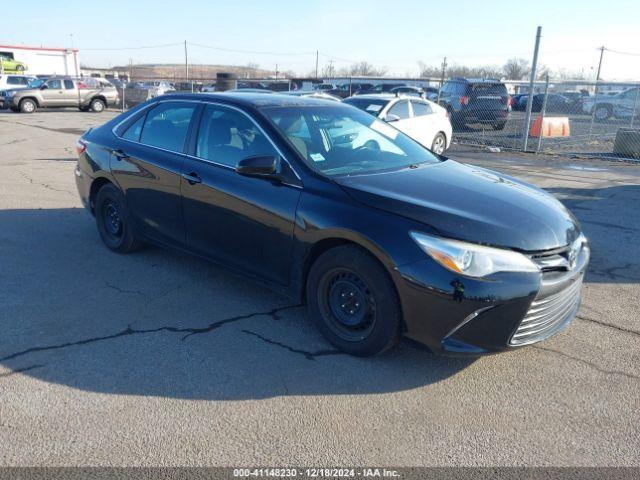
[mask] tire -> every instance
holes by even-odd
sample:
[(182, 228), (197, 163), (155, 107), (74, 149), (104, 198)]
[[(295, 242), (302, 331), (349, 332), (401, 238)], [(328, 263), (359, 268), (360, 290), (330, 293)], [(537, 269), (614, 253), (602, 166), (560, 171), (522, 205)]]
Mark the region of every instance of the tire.
[(594, 116), (596, 120), (601, 121), (605, 121), (609, 119), (612, 115), (612, 111), (610, 106), (608, 105), (596, 105), (594, 112)]
[(106, 105), (104, 101), (100, 99), (93, 99), (90, 103), (89, 108), (92, 112), (96, 113), (100, 113), (104, 111), (106, 107)]
[(447, 144), (445, 133), (440, 132), (434, 137), (431, 148), (432, 152), (437, 153), (435, 154), (441, 155), (445, 152), (446, 148), (446, 142)]
[(372, 256), (357, 246), (348, 245), (333, 248), (322, 254), (312, 265), (307, 279), (306, 296), (311, 315), (320, 331), (330, 343), (343, 352), (357, 356), (369, 356), (378, 354), (392, 347), (400, 338), (402, 319), (400, 305), (395, 288), (386, 270)]
[(16, 67), (16, 71), (19, 72), (24, 72), (25, 69), (23, 65), (17, 65)]
[(133, 226), (129, 216), (124, 197), (120, 190), (114, 184), (106, 184), (97, 193), (95, 204), (95, 216), (98, 230), (103, 243), (111, 250), (118, 253), (129, 253), (137, 250), (141, 247), (141, 243), (137, 238), (133, 230)]
[(499, 122), (492, 125), (492, 126), (494, 130), (500, 130), (500, 131), (504, 129), (506, 125), (506, 122)]
[(37, 109), (37, 105), (35, 101), (31, 99), (27, 98), (20, 101), (19, 106), (19, 108), (20, 112), (25, 113), (34, 113)]

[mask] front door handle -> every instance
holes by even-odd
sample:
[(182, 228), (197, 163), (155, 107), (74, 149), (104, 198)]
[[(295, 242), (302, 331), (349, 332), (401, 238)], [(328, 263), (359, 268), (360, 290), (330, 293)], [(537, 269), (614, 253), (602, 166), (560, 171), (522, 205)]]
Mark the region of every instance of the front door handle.
[(193, 172), (189, 172), (191, 173), (186, 173), (182, 174), (182, 178), (184, 178), (190, 185), (194, 185), (202, 182), (202, 180), (197, 173)]

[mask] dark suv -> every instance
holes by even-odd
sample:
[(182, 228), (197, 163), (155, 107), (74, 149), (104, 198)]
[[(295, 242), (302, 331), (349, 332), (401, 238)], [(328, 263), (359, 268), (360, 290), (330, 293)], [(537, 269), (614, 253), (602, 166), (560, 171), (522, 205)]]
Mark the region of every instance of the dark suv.
[(440, 95), (439, 103), (448, 110), (451, 116), (451, 121), (454, 129), (464, 128), (468, 125), (478, 123), (491, 125), (495, 130), (502, 130), (506, 123), (508, 114), (509, 98), (506, 86), (500, 81), (493, 79), (475, 79), (453, 78), (444, 83)]

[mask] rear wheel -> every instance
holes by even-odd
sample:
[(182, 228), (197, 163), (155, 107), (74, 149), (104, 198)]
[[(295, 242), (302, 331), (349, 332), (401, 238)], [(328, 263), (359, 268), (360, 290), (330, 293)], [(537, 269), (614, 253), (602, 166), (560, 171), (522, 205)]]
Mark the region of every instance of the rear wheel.
[(502, 130), (505, 128), (506, 124), (506, 122), (502, 121), (504, 122), (498, 122), (493, 124), (492, 126), (494, 130)]
[(37, 109), (37, 105), (34, 100), (30, 99), (23, 99), (22, 101), (21, 99), (19, 106), (19, 110), (23, 113), (32, 113), (36, 111)]
[(95, 206), (95, 216), (98, 230), (102, 240), (108, 248), (118, 253), (127, 253), (132, 252), (140, 248), (141, 243), (136, 237), (126, 206), (124, 197), (120, 190), (112, 184), (106, 184), (99, 191), (96, 197)]
[(25, 69), (26, 68), (22, 65), (17, 65), (16, 67), (16, 71), (19, 72), (23, 72)]
[(435, 154), (441, 155), (443, 154), (446, 148), (446, 138), (444, 134), (445, 133), (439, 132), (434, 138), (431, 149)]
[(349, 245), (334, 248), (322, 254), (314, 263), (309, 273), (306, 294), (310, 310), (318, 328), (328, 341), (343, 352), (358, 356), (367, 356), (379, 354), (394, 345), (400, 337), (401, 311), (395, 288), (385, 269), (377, 261), (361, 248)]
[(99, 99), (93, 99), (91, 102), (89, 107), (92, 112), (99, 113), (105, 110), (106, 106), (103, 100)]

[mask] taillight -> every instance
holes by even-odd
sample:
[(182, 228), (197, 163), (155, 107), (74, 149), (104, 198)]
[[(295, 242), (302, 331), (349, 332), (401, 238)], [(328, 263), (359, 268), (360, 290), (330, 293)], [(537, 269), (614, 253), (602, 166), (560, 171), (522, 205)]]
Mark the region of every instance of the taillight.
[(460, 99), (460, 104), (463, 105), (463, 106), (468, 104), (469, 100), (469, 96), (461, 96)]
[(87, 144), (80, 139), (79, 138), (76, 142), (76, 150), (78, 155), (79, 155), (83, 154), (86, 150), (87, 148)]
[(86, 83), (82, 82), (78, 82), (77, 87), (79, 89), (88, 89), (88, 85)]
[(512, 96), (508, 96), (508, 101), (507, 105), (510, 107), (511, 107), (513, 103), (513, 99)]

